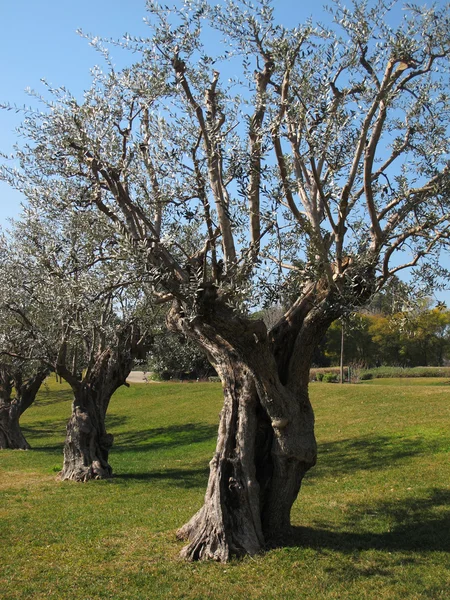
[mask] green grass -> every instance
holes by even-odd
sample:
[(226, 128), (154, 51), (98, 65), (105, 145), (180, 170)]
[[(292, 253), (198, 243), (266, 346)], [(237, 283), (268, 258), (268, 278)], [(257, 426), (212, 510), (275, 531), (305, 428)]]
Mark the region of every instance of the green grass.
[(293, 512), (294, 538), (291, 545), (225, 565), (213, 563), (186, 564), (177, 557), (182, 544), (175, 539), (175, 532), (201, 505), (207, 479), (208, 463), (213, 453), (222, 395), (219, 384), (137, 384), (119, 391), (112, 399), (107, 429), (116, 436), (110, 459), (115, 475), (112, 481), (81, 484), (55, 481), (56, 470), (60, 467), (65, 424), (70, 412), (70, 394), (65, 386), (54, 383), (22, 417), (23, 429), (34, 450), (28, 452), (4, 451), (0, 453), (0, 596), (3, 600), (44, 599), (110, 600), (157, 599), (293, 599), (385, 600), (448, 599), (450, 586), (450, 409), (448, 380), (387, 380), (372, 380), (360, 385), (311, 385), (320, 455), (317, 467), (308, 474)]

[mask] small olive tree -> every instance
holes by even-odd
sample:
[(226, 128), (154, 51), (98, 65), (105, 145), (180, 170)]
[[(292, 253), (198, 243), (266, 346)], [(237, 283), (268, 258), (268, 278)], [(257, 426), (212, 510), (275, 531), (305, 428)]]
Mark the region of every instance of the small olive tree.
[[(11, 310), (12, 302), (18, 307), (30, 302), (28, 292), (24, 290), (21, 279), (23, 271), (11, 259), (11, 253), (5, 236), (1, 232), (0, 237), (0, 253), (1, 259), (0, 274), (2, 282), (0, 293), (0, 449), (19, 449), (26, 450), (31, 447), (24, 436), (19, 423), (20, 416), (32, 405), (41, 386), (50, 371), (49, 365), (44, 361), (36, 359), (32, 349), (35, 342), (24, 330)], [(14, 349), (14, 357), (9, 353)], [(23, 293), (27, 296), (25, 303)]]
[[(64, 452), (64, 463), (59, 478), (81, 481), (111, 477), (112, 471), (107, 459), (114, 438), (105, 429), (105, 416), (112, 395), (126, 380), (136, 360), (145, 358), (148, 337), (145, 323), (149, 323), (150, 309), (140, 312), (145, 299), (128, 278), (125, 285), (122, 272), (116, 269), (116, 261), (111, 261), (110, 251), (116, 244), (114, 237), (99, 220), (92, 221), (88, 213), (65, 213), (33, 206), (36, 198), (29, 193), (30, 206), (3, 242), (3, 262), (0, 266), (0, 275), (4, 284), (0, 293), (0, 312), (3, 318), (0, 330), (0, 353), (4, 358), (4, 369), (0, 370), (16, 388), (16, 398), (2, 401), (2, 416), (8, 405), (10, 430), (23, 411), (32, 401), (28, 388), (35, 392), (50, 370), (67, 381), (73, 392), (72, 413), (68, 423)], [(40, 366), (33, 378), (25, 377), (33, 365)]]
[(19, 420), (22, 414), (32, 405), (41, 386), (49, 373), (48, 367), (36, 361), (20, 360), (3, 357), (0, 366), (0, 449), (12, 449), (29, 450), (30, 446), (20, 427)]

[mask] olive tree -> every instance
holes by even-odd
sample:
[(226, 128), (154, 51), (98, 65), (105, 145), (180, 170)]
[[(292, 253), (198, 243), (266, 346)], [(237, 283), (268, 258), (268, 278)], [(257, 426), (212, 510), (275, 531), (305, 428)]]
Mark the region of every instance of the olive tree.
[(47, 366), (35, 361), (26, 361), (8, 360), (4, 358), (0, 366), (0, 449), (12, 449), (29, 450), (30, 446), (20, 427), (19, 420), (21, 416), (33, 403), (42, 384), (49, 373)]
[[(51, 90), (40, 112), (29, 112), (20, 132), (31, 140), (29, 147), (18, 149), (19, 171), (4, 175), (15, 181), (26, 174), (44, 198), (50, 186), (61, 180), (76, 181), (87, 193), (68, 202), (69, 211), (95, 207), (100, 215), (109, 219), (129, 248), (131, 264), (137, 261), (155, 299), (171, 302), (167, 326), (191, 338), (206, 354), (223, 382), (224, 404), (203, 507), (177, 533), (188, 542), (182, 555), (190, 559), (228, 560), (231, 555), (255, 554), (267, 545), (285, 539), (290, 530), (290, 512), (306, 472), (317, 462), (313, 411), (308, 394), (308, 374), (313, 354), (332, 321), (365, 302), (396, 274), (408, 269), (432, 284), (440, 273), (439, 257), (449, 235), (449, 113), (448, 80), (450, 34), (448, 9), (407, 5), (395, 26), (395, 3), (354, 1), (348, 9), (337, 2), (331, 10), (330, 25), (285, 27), (275, 21), (270, 0), (225, 0), (215, 7), (202, 0), (184, 0), (172, 10), (148, 1), (149, 39), (126, 38), (118, 44), (134, 51), (134, 64), (121, 71), (114, 70), (105, 41), (90, 40), (106, 59), (107, 69), (94, 68), (92, 85), (80, 102), (66, 90)], [(291, 304), (278, 322), (268, 329), (262, 320), (249, 319), (250, 311), (282, 296), (288, 286)], [(186, 234), (191, 226), (204, 236), (201, 244), (192, 245)]]
[[(0, 331), (0, 353), (17, 367), (6, 369), (11, 382), (22, 380), (32, 364), (41, 365), (38, 374), (29, 384), (35, 389), (49, 371), (53, 371), (70, 385), (73, 393), (72, 413), (67, 425), (63, 467), (59, 478), (81, 481), (111, 477), (112, 471), (107, 459), (114, 437), (106, 432), (105, 419), (108, 406), (113, 393), (126, 381), (136, 359), (144, 359), (148, 338), (144, 323), (148, 322), (149, 316), (140, 314), (143, 298), (140, 290), (136, 291), (128, 279), (124, 286), (123, 274), (110, 259), (109, 252), (115, 245), (114, 238), (99, 220), (93, 222), (88, 213), (65, 213), (34, 206), (35, 198), (29, 194), (31, 205), (25, 212), (22, 220), (16, 223), (5, 246), (0, 273), (4, 284), (0, 295), (3, 323), (9, 323), (9, 328)], [(26, 408), (24, 398), (21, 403), (16, 391), (16, 399), (10, 402), (10, 407)]]
[[(32, 405), (41, 386), (49, 373), (49, 368), (48, 364), (34, 358), (32, 349), (33, 341), (24, 331), (10, 310), (11, 297), (19, 305), (18, 299), (24, 289), (20, 282), (21, 273), (17, 269), (17, 265), (13, 265), (6, 237), (1, 233), (0, 238), (0, 253), (2, 260), (0, 268), (2, 284), (0, 294), (0, 449), (19, 449), (26, 450), (31, 447), (24, 436), (19, 423), (20, 416)], [(16, 356), (11, 356), (5, 353), (13, 347)]]

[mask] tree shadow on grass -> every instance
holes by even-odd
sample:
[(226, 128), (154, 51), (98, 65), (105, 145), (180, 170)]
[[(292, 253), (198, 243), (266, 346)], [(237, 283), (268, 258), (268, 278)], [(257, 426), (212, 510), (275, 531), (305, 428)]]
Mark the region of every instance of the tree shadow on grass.
[(73, 399), (73, 393), (71, 389), (64, 388), (60, 389), (53, 389), (49, 390), (42, 386), (36, 398), (34, 405), (37, 406), (46, 406), (65, 402), (71, 403)]
[[(67, 419), (61, 419), (57, 421), (33, 421), (33, 426), (25, 426), (21, 425), (21, 430), (31, 446), (31, 452), (37, 451), (42, 452), (57, 450), (61, 450), (64, 444), (64, 439), (66, 432)], [(35, 442), (39, 442), (45, 438), (49, 438), (49, 443), (43, 445), (35, 446)], [(56, 443), (55, 435), (59, 436), (61, 441)]]
[[(32, 450), (43, 451), (59, 449), (62, 449), (66, 432), (66, 428), (70, 415), (70, 413), (66, 419), (62, 419), (55, 421), (42, 420), (40, 421), (33, 421), (32, 425), (28, 426), (21, 425), (21, 429), (26, 438), (29, 442)], [(117, 416), (113, 415), (108, 417), (107, 422), (107, 429), (122, 426), (127, 422), (128, 417), (124, 416)], [(41, 440), (44, 438), (53, 438), (56, 434), (60, 435), (61, 442), (55, 445), (54, 443), (35, 447), (33, 443), (34, 440)]]
[(445, 380), (447, 381), (443, 381), (433, 382), (433, 385), (438, 386), (449, 386), (450, 384), (450, 380)]
[(203, 466), (198, 468), (188, 469), (168, 469), (156, 471), (151, 471), (143, 473), (114, 473), (113, 483), (118, 483), (130, 481), (142, 482), (145, 483), (157, 480), (169, 485), (182, 488), (205, 488), (207, 482), (209, 471), (208, 466)]
[[(107, 432), (111, 432), (112, 429), (125, 426), (130, 419), (127, 415), (122, 415), (106, 414), (106, 421), (105, 423)], [(123, 434), (119, 432), (119, 433), (114, 434), (115, 438), (121, 438)]]
[(217, 435), (217, 426), (199, 423), (186, 423), (186, 424), (135, 431), (118, 434), (114, 448), (114, 452), (127, 452), (131, 451), (135, 452), (153, 450), (157, 450), (203, 442), (207, 440), (213, 441)]
[[(318, 527), (294, 527), (291, 541), (289, 545), (312, 548), (320, 550), (328, 549), (346, 553), (354, 553), (355, 551), (380, 550), (391, 552), (412, 551), (433, 551), (450, 552), (450, 489), (434, 489), (429, 497), (382, 501), (371, 504), (360, 504), (350, 507), (345, 527), (347, 531), (336, 531), (325, 523), (318, 523)], [(368, 531), (358, 531), (363, 521), (367, 523), (367, 519), (379, 515), (390, 521), (390, 530), (381, 533)]]
[(382, 469), (389, 465), (409, 460), (412, 456), (425, 455), (431, 455), (440, 451), (447, 451), (450, 444), (450, 438), (446, 436), (432, 439), (427, 439), (419, 436), (402, 438), (397, 436), (376, 435), (319, 443), (318, 448), (319, 457), (317, 466), (308, 474), (308, 480), (312, 480), (325, 476), (328, 472), (334, 475), (352, 473), (356, 470), (373, 470)]

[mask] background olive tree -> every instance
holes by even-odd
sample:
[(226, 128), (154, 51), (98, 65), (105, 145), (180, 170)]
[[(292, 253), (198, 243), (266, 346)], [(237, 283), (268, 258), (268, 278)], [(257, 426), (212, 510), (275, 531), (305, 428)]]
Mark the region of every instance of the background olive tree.
[(106, 220), (92, 219), (89, 212), (58, 211), (53, 204), (48, 207), (39, 204), (39, 198), (28, 191), (29, 206), (3, 239), (3, 261), (0, 267), (0, 276), (3, 283), (0, 293), (0, 352), (3, 368), (16, 390), (15, 400), (3, 400), (2, 417), (9, 406), (9, 426), (11, 431), (18, 430), (18, 416), (30, 405), (47, 374), (52, 371), (67, 381), (73, 392), (72, 413), (68, 423), (61, 478), (80, 481), (110, 477), (112, 472), (107, 458), (114, 438), (106, 432), (105, 417), (111, 396), (125, 381), (137, 359), (145, 361), (149, 338), (149, 328), (153, 314), (141, 288), (137, 288), (120, 270), (120, 247)]

